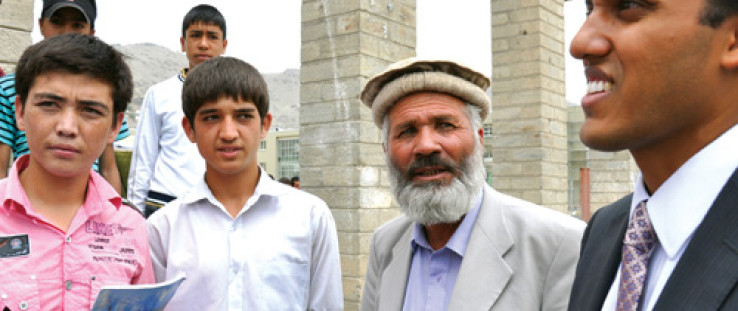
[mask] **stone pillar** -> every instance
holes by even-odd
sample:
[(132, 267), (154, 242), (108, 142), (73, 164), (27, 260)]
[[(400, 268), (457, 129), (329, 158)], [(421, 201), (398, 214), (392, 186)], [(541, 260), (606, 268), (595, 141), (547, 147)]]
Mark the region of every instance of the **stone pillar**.
[(0, 67), (4, 70), (6, 74), (13, 72), (18, 59), (22, 53), (31, 43), (31, 39), (30, 35), (34, 22), (33, 15), (34, 1), (24, 0), (5, 0), (0, 3), (0, 41), (4, 44), (0, 51)]
[(379, 225), (400, 214), (392, 202), (381, 143), (380, 132), (373, 123), (370, 110), (362, 105), (359, 99), (361, 89), (368, 79), (394, 61), (415, 55), (415, 0), (302, 0), (302, 29), (300, 105), (300, 149), (301, 183), (303, 189), (319, 196), (328, 203), (336, 221), (340, 246), (345, 310), (358, 310), (372, 233)]
[(568, 211), (567, 154), (567, 121), (564, 79), (564, 37), (563, 0), (491, 0), (492, 22), (493, 75), (492, 79), (493, 107), (492, 117), (493, 133), (493, 158), (492, 181), (494, 187), (502, 192), (561, 211)]

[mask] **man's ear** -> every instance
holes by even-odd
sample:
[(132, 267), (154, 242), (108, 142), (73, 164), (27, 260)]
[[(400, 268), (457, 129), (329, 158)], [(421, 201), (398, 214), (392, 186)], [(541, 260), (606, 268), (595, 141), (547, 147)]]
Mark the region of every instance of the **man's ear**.
[(479, 137), (479, 140), (482, 145), (484, 145), (484, 132), (483, 128), (479, 128), (481, 129), (478, 129), (477, 133)]
[(185, 42), (185, 38), (183, 37), (180, 38), (181, 48), (181, 52), (186, 52)]
[(25, 126), (23, 118), (24, 112), (23, 104), (21, 103), (20, 96), (16, 96), (15, 105), (15, 117), (18, 129), (22, 131), (25, 131)]
[(182, 118), (182, 125), (185, 132), (190, 142), (195, 143), (195, 137), (194, 128), (191, 124), (187, 117), (186, 116)]
[(39, 30), (44, 38), (46, 35), (44, 29), (45, 29), (43, 25), (44, 25), (44, 18), (42, 17), (38, 19)]
[(264, 139), (266, 138), (272, 122), (273, 120), (273, 116), (269, 111), (265, 116), (262, 121), (261, 128), (260, 139)]
[(738, 16), (732, 16), (725, 19), (722, 25), (718, 27), (722, 28), (726, 28), (728, 33), (728, 40), (727, 48), (722, 55), (721, 64), (723, 67), (729, 70), (734, 70), (738, 69)]
[(112, 130), (108, 137), (107, 144), (112, 144), (115, 140), (117, 137), (119, 132), (122, 125), (122, 122), (125, 114), (122, 112), (120, 112), (113, 117), (117, 120), (115, 120), (115, 124), (113, 125)]

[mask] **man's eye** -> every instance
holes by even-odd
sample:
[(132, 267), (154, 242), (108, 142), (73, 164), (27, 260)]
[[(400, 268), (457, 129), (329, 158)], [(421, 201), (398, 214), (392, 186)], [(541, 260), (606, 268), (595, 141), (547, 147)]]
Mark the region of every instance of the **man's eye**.
[(103, 113), (99, 110), (92, 108), (86, 108), (82, 110), (84, 111), (83, 112), (90, 114), (97, 115), (103, 115)]
[(625, 10), (645, 7), (645, 4), (642, 3), (638, 1), (626, 0), (619, 2), (618, 8), (620, 11)]
[(438, 126), (439, 128), (444, 129), (453, 129), (457, 127), (453, 124), (448, 122), (441, 122)]
[(203, 121), (211, 121), (216, 120), (219, 118), (215, 115), (207, 115), (202, 118)]
[(416, 133), (416, 132), (415, 128), (408, 128), (401, 130), (397, 135), (398, 139), (400, 137), (405, 137), (410, 136)]

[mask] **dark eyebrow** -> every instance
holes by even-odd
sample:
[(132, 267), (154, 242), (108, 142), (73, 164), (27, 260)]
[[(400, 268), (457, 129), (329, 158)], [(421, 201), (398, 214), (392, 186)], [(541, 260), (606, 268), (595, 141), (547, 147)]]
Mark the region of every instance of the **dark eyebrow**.
[(432, 119), (434, 122), (445, 121), (449, 121), (456, 122), (458, 119), (452, 116), (446, 115), (440, 115), (442, 116), (437, 116)]
[(110, 108), (106, 105), (100, 102), (91, 100), (82, 100), (78, 103), (82, 106), (89, 106), (96, 107), (105, 111), (105, 112), (109, 112), (110, 110)]
[(41, 100), (43, 99), (47, 100), (51, 100), (61, 102), (66, 102), (65, 98), (59, 95), (52, 93), (39, 93), (34, 95), (33, 99), (36, 100)]
[(219, 37), (220, 35), (220, 33), (216, 31), (208, 31), (207, 34), (210, 35), (214, 35)]
[(210, 114), (218, 112), (218, 109), (212, 108), (205, 108), (197, 111), (197, 115), (208, 114)]

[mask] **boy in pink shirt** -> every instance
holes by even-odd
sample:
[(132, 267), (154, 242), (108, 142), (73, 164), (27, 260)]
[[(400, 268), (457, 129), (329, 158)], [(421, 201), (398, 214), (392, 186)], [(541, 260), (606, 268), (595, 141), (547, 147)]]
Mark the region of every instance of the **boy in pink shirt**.
[(17, 95), (16, 112), (18, 127), (26, 132), (30, 154), (20, 157), (14, 164), (8, 177), (0, 182), (0, 310), (89, 310), (102, 286), (153, 282), (153, 272), (149, 252), (145, 221), (138, 211), (123, 204), (119, 195), (101, 176), (90, 169), (93, 161), (99, 157), (106, 145), (114, 140), (120, 127), (124, 112), (132, 94), (131, 74), (120, 53), (97, 38), (75, 34), (53, 36), (28, 48), (18, 62), (16, 80)]

